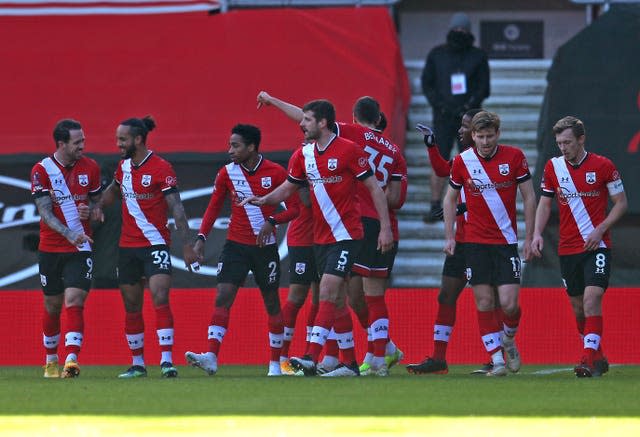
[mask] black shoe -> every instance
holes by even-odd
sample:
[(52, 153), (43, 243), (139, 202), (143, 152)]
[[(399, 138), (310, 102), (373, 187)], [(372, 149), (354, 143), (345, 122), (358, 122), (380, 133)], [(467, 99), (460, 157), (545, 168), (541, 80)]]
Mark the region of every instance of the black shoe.
[(599, 369), (594, 366), (590, 365), (584, 359), (579, 365), (575, 366), (574, 371), (575, 375), (579, 378), (592, 377), (599, 377), (603, 374)]
[(432, 205), (429, 214), (423, 217), (423, 221), (426, 223), (433, 223), (444, 220), (443, 219), (443, 208), (439, 205)]
[(609, 363), (605, 356), (604, 358), (598, 360), (594, 360), (593, 364), (594, 368), (598, 370), (601, 374), (607, 373), (609, 370)]
[(312, 359), (310, 355), (305, 355), (299, 358), (297, 357), (292, 357), (289, 361), (292, 367), (297, 371), (302, 371), (304, 374), (304, 376), (316, 376), (317, 372), (316, 363)]
[(162, 362), (160, 368), (161, 366), (161, 373), (162, 377), (169, 378), (174, 378), (178, 376), (178, 372), (176, 368), (174, 367), (172, 363), (168, 362)]
[(493, 364), (494, 363), (490, 362), (489, 363), (485, 363), (481, 368), (470, 372), (470, 374), (475, 375), (485, 375), (488, 373), (493, 370)]
[(407, 372), (413, 374), (448, 374), (448, 366), (445, 360), (438, 360), (428, 357), (420, 363), (414, 364), (410, 364), (406, 366)]

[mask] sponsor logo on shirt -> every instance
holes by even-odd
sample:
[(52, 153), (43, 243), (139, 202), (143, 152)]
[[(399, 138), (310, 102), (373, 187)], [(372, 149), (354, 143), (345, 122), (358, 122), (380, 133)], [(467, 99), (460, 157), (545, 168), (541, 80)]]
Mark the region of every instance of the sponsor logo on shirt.
[(557, 187), (557, 193), (559, 202), (563, 205), (567, 205), (570, 199), (576, 198), (587, 197), (585, 198), (594, 197), (599, 197), (601, 194), (600, 190), (594, 190), (586, 192), (570, 192), (567, 188), (563, 187)]
[(471, 194), (475, 196), (481, 195), (484, 190), (497, 190), (506, 189), (512, 186), (515, 183), (512, 181), (508, 181), (496, 183), (491, 182), (489, 183), (484, 183), (477, 179), (471, 179), (471, 178), (467, 180), (467, 185)]

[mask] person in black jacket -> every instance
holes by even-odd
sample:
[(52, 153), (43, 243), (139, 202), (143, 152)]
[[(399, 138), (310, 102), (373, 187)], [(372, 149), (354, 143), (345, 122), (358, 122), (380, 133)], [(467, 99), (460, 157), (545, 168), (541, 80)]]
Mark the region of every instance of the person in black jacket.
[[(456, 13), (452, 17), (446, 43), (435, 47), (428, 54), (421, 78), (423, 92), (433, 109), (433, 125), (435, 133), (439, 139), (440, 154), (448, 161), (455, 141), (460, 151), (460, 145), (457, 141), (457, 133), (462, 117), (466, 111), (472, 108), (481, 107), (483, 102), (490, 94), (490, 74), (486, 52), (481, 49), (473, 46), (475, 38), (471, 32), (471, 24), (467, 15), (463, 13)], [(424, 217), (424, 221), (429, 223), (442, 219), (442, 193), (445, 179), (432, 174), (430, 179), (431, 195), (431, 208), (429, 214)]]

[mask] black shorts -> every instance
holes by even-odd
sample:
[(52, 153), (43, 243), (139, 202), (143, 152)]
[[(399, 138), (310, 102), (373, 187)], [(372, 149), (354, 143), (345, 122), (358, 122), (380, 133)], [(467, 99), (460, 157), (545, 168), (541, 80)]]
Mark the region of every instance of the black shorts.
[(497, 245), (473, 243), (465, 243), (465, 257), (467, 265), (467, 277), (471, 285), (487, 284), (496, 286), (508, 284), (519, 284), (521, 276), (521, 263), (518, 251), (517, 244), (505, 245)]
[(367, 277), (387, 278), (392, 270), (393, 264), (397, 251), (390, 251), (383, 253), (377, 249), (378, 238), (380, 229), (380, 224), (379, 220), (366, 217), (362, 217), (362, 221), (364, 232), (364, 238), (360, 249), (355, 258), (352, 268), (352, 274)]
[(443, 266), (442, 275), (454, 278), (466, 278), (467, 272), (467, 267), (464, 250), (465, 250), (465, 243), (460, 243), (456, 242), (454, 253), (452, 256), (447, 256)]
[(152, 245), (154, 246), (136, 248), (122, 247), (119, 248), (118, 268), (118, 284), (133, 284), (137, 283), (144, 277), (149, 278), (158, 274), (166, 274), (171, 275), (172, 269), (171, 258), (169, 249), (167, 245)]
[(45, 295), (50, 296), (54, 296), (62, 294), (68, 288), (78, 288), (88, 292), (91, 287), (93, 264), (92, 253), (87, 251), (80, 252), (64, 253), (46, 252), (38, 252), (39, 267), (39, 271), (42, 289)]
[(263, 247), (238, 243), (227, 239), (218, 260), (218, 270), (217, 277), (218, 283), (230, 283), (239, 287), (242, 286), (249, 272), (252, 271), (256, 282), (259, 288), (263, 290), (273, 289), (279, 287), (280, 277), (280, 263), (277, 245), (273, 244)]
[(611, 261), (611, 253), (610, 249), (599, 249), (592, 252), (587, 252), (571, 255), (564, 255), (560, 256), (560, 263), (561, 273), (566, 290), (569, 296), (580, 296), (584, 294), (585, 287), (590, 286), (595, 286), (600, 287), (606, 290), (609, 284)]
[(358, 252), (360, 248), (362, 240), (343, 240), (335, 243), (323, 245), (314, 245), (313, 248), (319, 275), (321, 276), (326, 273), (342, 277), (347, 277), (351, 271), (355, 256)]
[(289, 254), (289, 284), (296, 284), (309, 285), (313, 282), (318, 282), (319, 279), (314, 255), (312, 246), (291, 246), (288, 248)]

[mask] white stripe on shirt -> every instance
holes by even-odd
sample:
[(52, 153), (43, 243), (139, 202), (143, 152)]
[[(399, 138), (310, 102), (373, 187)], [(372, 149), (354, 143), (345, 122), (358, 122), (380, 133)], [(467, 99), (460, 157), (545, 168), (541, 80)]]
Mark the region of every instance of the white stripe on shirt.
[[(584, 242), (591, 233), (595, 229), (587, 210), (581, 197), (574, 196), (567, 199), (567, 204), (569, 207), (574, 220)], [(564, 185), (570, 193), (579, 193), (577, 189), (568, 168), (564, 157), (556, 157), (551, 159), (558, 182), (562, 180)], [(604, 241), (600, 241), (599, 247), (603, 248), (607, 247)]]
[[(67, 226), (74, 232), (84, 233), (84, 228), (80, 221), (78, 209), (74, 199), (67, 185), (64, 177), (59, 168), (49, 156), (40, 163), (47, 173), (52, 184), (52, 189), (58, 190), (63, 194), (62, 199), (59, 205)], [(91, 251), (91, 246), (89, 242), (85, 242), (79, 246), (76, 246), (79, 251)], [(53, 187), (54, 180), (57, 181), (56, 186)]]
[[(495, 188), (486, 188), (481, 190), (481, 194), (499, 229), (508, 244), (514, 244), (518, 242), (516, 232), (502, 199)], [(470, 148), (460, 154), (470, 176), (480, 181), (482, 185), (494, 186), (494, 183), (489, 178), (473, 149), (474, 148)]]
[[(254, 195), (250, 185), (243, 172), (240, 165), (234, 163), (230, 163), (225, 166), (230, 180), (236, 193), (240, 192), (247, 198)], [(263, 213), (260, 207), (248, 203), (243, 206), (254, 235), (258, 235), (265, 222)], [(274, 234), (272, 234), (266, 244), (273, 244), (276, 242)]]
[[(305, 166), (305, 170), (321, 212), (332, 233), (333, 236), (336, 241), (349, 240), (353, 239), (344, 225), (342, 219), (324, 186), (320, 181), (322, 177), (318, 169), (314, 154), (315, 144), (305, 144), (302, 150)], [(318, 180), (318, 183), (313, 184), (312, 180)]]
[[(125, 196), (125, 200), (129, 214), (133, 217), (137, 226), (151, 245), (156, 245), (167, 244), (161, 233), (153, 224), (149, 222), (147, 218), (144, 214), (135, 196)], [(131, 172), (131, 160), (130, 158), (123, 161), (122, 166), (122, 186), (125, 192), (135, 194), (133, 187), (133, 176)]]

